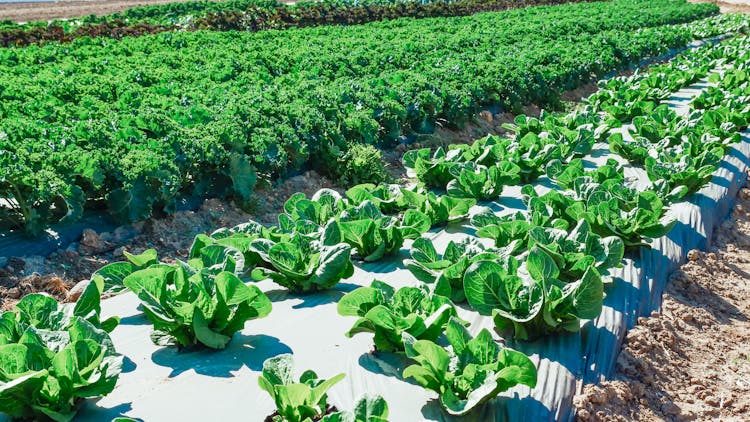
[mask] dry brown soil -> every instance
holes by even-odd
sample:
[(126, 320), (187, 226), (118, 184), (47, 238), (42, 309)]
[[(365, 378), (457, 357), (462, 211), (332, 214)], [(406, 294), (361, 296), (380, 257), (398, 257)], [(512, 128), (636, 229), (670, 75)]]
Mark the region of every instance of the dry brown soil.
[(750, 421), (750, 296), (750, 184), (740, 191), (732, 216), (714, 232), (714, 247), (706, 253), (695, 250), (688, 254), (689, 262), (673, 275), (664, 297), (661, 312), (652, 314), (651, 318), (640, 318), (636, 327), (629, 332), (617, 362), (616, 374), (609, 380), (598, 385), (587, 385), (575, 399), (578, 421)]
[[(59, 0), (55, 2), (7, 3), (0, 3), (0, 20), (9, 19), (18, 22), (25, 22), (37, 20), (48, 20), (76, 18), (93, 14), (99, 16), (123, 11), (130, 8), (146, 5), (181, 2), (193, 0)], [(294, 0), (281, 2), (289, 4), (294, 3)]]
[(691, 2), (696, 3), (700, 3), (711, 2), (716, 4), (719, 6), (722, 13), (750, 13), (750, 0), (688, 0)]
[(245, 212), (230, 202), (217, 199), (206, 200), (196, 211), (181, 211), (164, 218), (154, 218), (120, 227), (111, 232), (97, 233), (89, 229), (85, 230), (81, 240), (55, 252), (49, 256), (11, 257), (5, 266), (0, 269), (0, 309), (9, 309), (20, 297), (33, 292), (47, 292), (62, 301), (67, 300), (69, 291), (80, 281), (89, 279), (92, 273), (106, 264), (124, 260), (123, 251), (138, 253), (150, 248), (156, 249), (161, 260), (168, 262), (186, 258), (194, 237), (200, 233), (209, 233), (220, 227), (231, 227), (251, 219), (268, 224), (275, 222), (285, 200), (295, 192), (302, 192), (311, 195), (320, 188), (336, 186), (329, 180), (311, 170), (301, 175), (290, 178), (272, 187), (261, 189), (257, 192), (258, 202), (253, 213)]
[(26, 22), (34, 20), (49, 20), (80, 17), (91, 15), (103, 15), (118, 12), (138, 6), (188, 1), (189, 0), (88, 0), (68, 1), (64, 0), (55, 2), (31, 3), (6, 3), (0, 4), (0, 20), (7, 19), (19, 22)]

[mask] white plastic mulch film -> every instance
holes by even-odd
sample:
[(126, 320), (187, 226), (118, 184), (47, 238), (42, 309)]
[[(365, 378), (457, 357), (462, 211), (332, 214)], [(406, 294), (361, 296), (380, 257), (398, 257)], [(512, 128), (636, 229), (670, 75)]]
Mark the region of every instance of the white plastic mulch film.
[[(275, 411), (273, 400), (256, 384), (263, 361), (280, 353), (293, 353), (298, 371), (312, 369), (325, 379), (343, 371), (347, 377), (329, 391), (329, 401), (341, 410), (353, 408), (355, 401), (365, 393), (380, 394), (388, 402), (391, 421), (449, 420), (435, 399), (437, 395), (400, 376), (408, 360), (386, 353), (372, 354), (372, 335), (361, 334), (348, 339), (344, 335), (357, 318), (337, 315), (336, 303), (344, 294), (378, 279), (397, 287), (419, 283), (402, 264), (411, 242), (407, 241), (399, 256), (378, 263), (359, 265), (354, 275), (330, 291), (304, 296), (293, 296), (269, 281), (257, 283), (273, 302), (273, 310), (267, 318), (248, 322), (246, 328), (235, 336), (226, 350), (183, 352), (153, 345), (149, 337), (152, 327), (138, 307), (139, 302), (134, 294), (129, 293), (103, 301), (103, 316), (117, 315), (123, 319), (112, 335), (117, 350), (126, 357), (123, 373), (113, 393), (97, 401), (89, 401), (77, 416), (80, 421), (100, 421), (123, 415), (148, 421), (180, 420), (185, 421), (260, 421)], [(734, 146), (709, 185), (691, 197), (691, 202), (672, 207), (679, 222), (667, 236), (656, 240), (652, 250), (643, 249), (639, 256), (627, 257), (624, 268), (617, 271), (615, 283), (607, 289), (604, 310), (597, 320), (587, 323), (579, 333), (552, 335), (533, 343), (507, 342), (509, 346), (527, 353), (538, 366), (539, 378), (535, 390), (522, 386), (505, 393), (462, 420), (488, 421), (493, 420), (527, 421), (566, 420), (573, 417), (572, 400), (579, 380), (594, 382), (611, 372), (627, 329), (633, 326), (637, 318), (659, 308), (662, 293), (670, 273), (678, 266), (689, 249), (705, 247), (715, 225), (725, 218), (739, 188), (743, 185), (750, 156), (750, 138), (745, 132), (742, 143)], [(507, 187), (499, 200), (488, 205), (501, 215), (523, 208), (519, 187)], [(473, 229), (466, 225), (428, 234), (440, 253), (449, 241), (472, 235)], [(470, 331), (475, 335), (482, 327), (493, 328), (492, 318), (481, 316), (464, 306), (459, 311), (461, 317), (471, 322)], [(685, 111), (687, 102), (706, 85), (699, 83), (678, 92), (668, 103), (679, 112)], [(609, 154), (606, 145), (598, 145), (586, 163), (591, 167), (604, 162)], [(542, 177), (535, 185), (540, 194), (549, 189), (549, 181)]]

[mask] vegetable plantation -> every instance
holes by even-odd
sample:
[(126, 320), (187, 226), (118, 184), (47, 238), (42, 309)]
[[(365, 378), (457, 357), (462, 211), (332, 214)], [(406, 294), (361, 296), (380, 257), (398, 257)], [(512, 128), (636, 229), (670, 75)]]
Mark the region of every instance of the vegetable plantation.
[[(465, 16), (480, 12), (497, 11), (529, 6), (565, 3), (560, 0), (442, 0), (432, 1), (392, 0), (352, 2), (331, 0), (297, 3), (289, 5), (270, 0), (249, 0), (214, 2), (205, 0), (198, 2), (173, 3), (138, 7), (110, 15), (88, 17), (75, 21), (33, 22), (19, 25), (13, 22), (0, 22), (0, 46), (20, 46), (51, 41), (67, 42), (84, 37), (108, 37), (117, 39), (172, 31), (217, 30), (221, 31), (232, 30), (254, 31), (337, 24), (348, 25), (407, 17), (420, 18), (447, 16)], [(587, 0), (575, 0), (570, 2), (591, 1)]]
[(694, 30), (703, 30), (708, 24), (676, 25), (716, 13), (714, 5), (688, 5), (676, 0), (642, 1), (628, 0), (521, 9), (456, 18), (407, 19), (352, 26), (337, 26), (257, 32), (172, 32), (118, 41), (84, 38), (71, 43), (1, 49), (0, 124), (0, 196), (7, 199), (0, 208), (4, 221), (37, 235), (51, 222), (77, 220), (86, 208), (105, 209), (124, 222), (146, 218), (156, 210), (171, 211), (181, 195), (227, 195), (246, 205), (253, 200), (253, 188), (259, 178), (270, 180), (310, 167), (337, 178), (336, 167), (319, 165), (337, 160), (355, 143), (392, 146), (418, 134), (431, 133), (438, 124), (461, 128), (481, 106), (499, 106), (511, 110), (529, 102), (554, 103), (563, 89), (571, 89), (592, 78), (690, 42)]
[[(194, 420), (242, 415), (253, 420), (288, 421), (485, 420), (568, 420), (575, 379), (603, 377), (613, 366), (596, 353), (621, 342), (629, 314), (645, 314), (673, 264), (698, 242), (683, 232), (704, 230), (701, 213), (717, 213), (748, 166), (750, 107), (750, 18), (739, 15), (701, 19), (716, 12), (714, 7), (669, 0), (617, 0), (441, 18), (262, 32), (173, 32), (118, 41), (85, 38), (68, 43), (1, 49), (0, 124), (0, 195), (8, 199), (4, 217), (34, 234), (52, 221), (78, 218), (85, 207), (105, 208), (125, 221), (147, 218), (156, 206), (169, 209), (179, 195), (227, 195), (249, 203), (256, 179), (281, 177), (307, 166), (328, 166), (353, 143), (388, 147), (443, 124), (460, 127), (481, 107), (500, 106), (511, 111), (526, 103), (553, 105), (563, 90), (697, 39), (721, 35), (646, 70), (599, 81), (598, 90), (568, 112), (542, 112), (537, 118), (519, 113), (505, 135), (488, 135), (469, 144), (407, 150), (402, 161), (412, 179), (410, 184), (366, 184), (289, 196), (274, 226), (251, 221), (196, 236), (186, 260), (161, 260), (153, 248), (97, 269), (76, 304), (60, 304), (44, 294), (30, 294), (0, 316), (0, 411), (12, 417), (95, 420), (123, 416), (154, 419), (169, 407), (171, 417)], [(728, 180), (718, 182), (729, 158), (739, 155)], [(654, 276), (644, 295), (640, 279)], [(96, 408), (82, 403), (101, 396)], [(620, 299), (635, 308), (618, 309)]]

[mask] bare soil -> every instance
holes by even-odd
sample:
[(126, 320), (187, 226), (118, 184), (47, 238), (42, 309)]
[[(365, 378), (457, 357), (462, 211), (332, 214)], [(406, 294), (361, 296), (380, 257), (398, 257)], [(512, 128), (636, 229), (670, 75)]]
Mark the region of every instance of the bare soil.
[(18, 22), (24, 22), (40, 20), (66, 19), (94, 15), (104, 15), (123, 11), (130, 8), (146, 5), (190, 1), (188, 0), (75, 0), (71, 1), (65, 0), (54, 2), (18, 3), (0, 3), (0, 20), (9, 19)]
[[(195, 0), (58, 0), (54, 2), (4, 3), (0, 3), (0, 20), (8, 19), (20, 23), (41, 20), (69, 19), (92, 15), (98, 16), (115, 13), (139, 6), (181, 2)], [(297, 0), (282, 0), (281, 3), (292, 4)]]
[(164, 218), (154, 218), (120, 227), (111, 232), (97, 233), (89, 228), (85, 230), (79, 242), (57, 251), (48, 256), (10, 257), (4, 267), (0, 268), (0, 309), (9, 309), (24, 295), (35, 292), (47, 292), (61, 301), (71, 300), (78, 296), (69, 294), (77, 283), (90, 278), (91, 274), (106, 264), (124, 260), (123, 250), (137, 254), (149, 248), (156, 249), (161, 260), (167, 262), (187, 258), (190, 247), (195, 236), (200, 233), (209, 233), (220, 227), (230, 227), (253, 219), (265, 224), (275, 223), (286, 199), (297, 191), (311, 195), (320, 188), (328, 187), (335, 188), (334, 183), (313, 171), (309, 171), (301, 175), (290, 178), (276, 185), (258, 190), (257, 195), (259, 201), (252, 213), (244, 211), (228, 201), (217, 199), (206, 200), (196, 211), (181, 211)]
[(716, 4), (719, 6), (722, 13), (750, 13), (750, 0), (688, 0), (691, 2), (696, 3), (700, 3), (711, 2)]
[(688, 254), (688, 263), (673, 275), (664, 297), (661, 312), (652, 314), (650, 318), (640, 318), (636, 327), (629, 332), (617, 362), (617, 370), (613, 378), (598, 385), (587, 385), (575, 399), (578, 421), (750, 421), (750, 316), (750, 183), (738, 194), (738, 202), (730, 218), (714, 231), (714, 246), (706, 253), (694, 250)]

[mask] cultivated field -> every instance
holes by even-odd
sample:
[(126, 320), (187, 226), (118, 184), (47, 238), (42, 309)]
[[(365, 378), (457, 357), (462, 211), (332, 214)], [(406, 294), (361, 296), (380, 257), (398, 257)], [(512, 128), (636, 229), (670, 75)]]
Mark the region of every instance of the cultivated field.
[(0, 337), (0, 411), (12, 419), (92, 420), (235, 419), (278, 421), (561, 420), (748, 419), (747, 357), (740, 347), (748, 337), (745, 270), (747, 172), (750, 167), (750, 16), (720, 13), (717, 4), (669, 0), (558, 1), (554, 0), (331, 0), (284, 5), (271, 0), (232, 0), (224, 2), (187, 2), (112, 9), (86, 8), (100, 15), (68, 20), (0, 22)]

